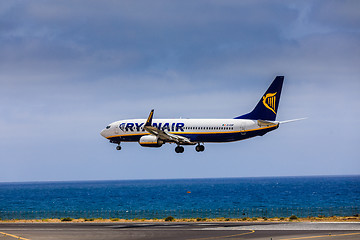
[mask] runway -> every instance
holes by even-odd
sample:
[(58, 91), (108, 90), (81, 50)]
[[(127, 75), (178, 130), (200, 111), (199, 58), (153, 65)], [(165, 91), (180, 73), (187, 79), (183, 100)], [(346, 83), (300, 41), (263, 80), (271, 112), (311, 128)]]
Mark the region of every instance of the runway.
[(351, 240), (360, 239), (360, 223), (353, 222), (339, 223), (323, 223), (319, 222), (311, 223), (254, 223), (250, 222), (230, 223), (213, 223), (209, 222), (195, 223), (180, 223), (176, 222), (166, 223), (146, 223), (142, 222), (132, 223), (73, 223), (0, 223), (0, 239), (45, 240), (50, 240), (54, 239), (59, 240), (98, 240), (147, 239), (162, 240), (160, 239), (189, 240), (232, 239), (294, 240), (296, 239)]

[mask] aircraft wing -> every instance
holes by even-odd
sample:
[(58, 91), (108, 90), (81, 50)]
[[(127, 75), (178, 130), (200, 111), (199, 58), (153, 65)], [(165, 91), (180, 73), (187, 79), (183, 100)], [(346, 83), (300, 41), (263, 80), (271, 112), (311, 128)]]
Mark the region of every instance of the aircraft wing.
[(188, 138), (178, 135), (169, 133), (152, 126), (152, 121), (154, 110), (151, 110), (151, 111), (147, 120), (144, 126), (144, 129), (151, 134), (166, 142), (172, 142), (183, 145), (192, 145), (197, 144), (192, 142)]

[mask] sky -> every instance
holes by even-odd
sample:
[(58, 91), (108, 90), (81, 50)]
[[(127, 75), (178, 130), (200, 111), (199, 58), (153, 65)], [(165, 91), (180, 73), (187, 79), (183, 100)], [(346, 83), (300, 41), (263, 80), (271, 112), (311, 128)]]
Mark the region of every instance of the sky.
[[(359, 93), (360, 87), (360, 1), (275, 1), (200, 0), (190, 1), (145, 0), (99, 1), (85, 0), (63, 1), (28, 1), (6, 0), (0, 2), (0, 182), (141, 179), (255, 177), (268, 176), (360, 175), (359, 135), (360, 101)], [(166, 144), (159, 148), (143, 148), (137, 143), (122, 143), (122, 151), (116, 151), (115, 147), (100, 135), (100, 131), (108, 124), (117, 120), (147, 117), (151, 109), (155, 109), (154, 118), (232, 118), (251, 111), (276, 75), (284, 75), (285, 79), (279, 107), (277, 120), (286, 120), (308, 116), (307, 120), (286, 124), (264, 136), (234, 143), (205, 144), (205, 152), (197, 153), (193, 146), (185, 146), (184, 154), (175, 154), (175, 144)]]

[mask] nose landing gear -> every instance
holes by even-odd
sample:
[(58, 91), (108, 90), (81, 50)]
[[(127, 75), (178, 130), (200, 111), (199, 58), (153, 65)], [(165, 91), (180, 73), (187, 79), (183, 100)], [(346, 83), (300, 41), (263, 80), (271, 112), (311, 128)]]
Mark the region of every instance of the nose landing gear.
[(184, 147), (180, 146), (178, 146), (175, 148), (175, 152), (178, 153), (183, 153), (184, 151)]
[(116, 145), (116, 150), (120, 151), (121, 149), (120, 142), (117, 147)]
[(203, 152), (205, 149), (204, 145), (202, 145), (198, 144), (195, 148), (196, 151), (199, 152)]

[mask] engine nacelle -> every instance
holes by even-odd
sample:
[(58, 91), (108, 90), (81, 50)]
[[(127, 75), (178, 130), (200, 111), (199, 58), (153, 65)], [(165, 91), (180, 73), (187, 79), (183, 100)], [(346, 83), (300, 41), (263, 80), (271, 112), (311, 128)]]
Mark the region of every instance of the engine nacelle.
[(158, 137), (151, 135), (144, 135), (146, 136), (142, 136), (139, 141), (139, 144), (144, 147), (160, 147), (165, 143), (162, 140), (158, 139)]

